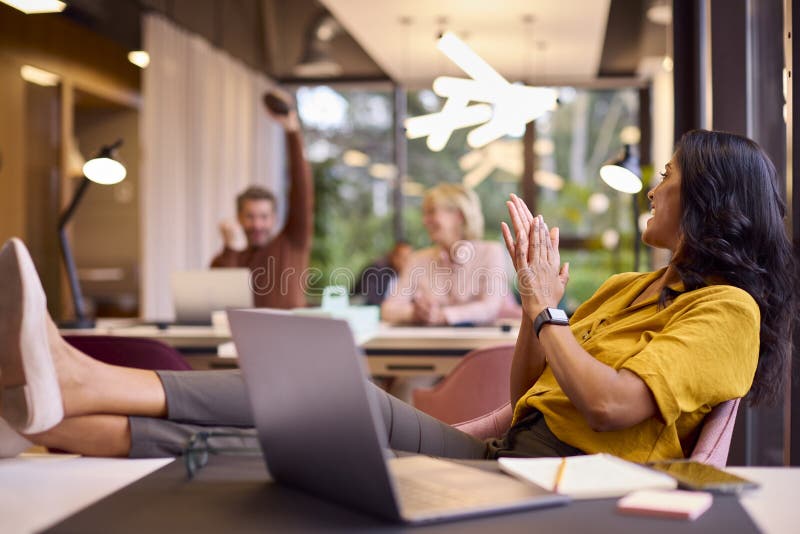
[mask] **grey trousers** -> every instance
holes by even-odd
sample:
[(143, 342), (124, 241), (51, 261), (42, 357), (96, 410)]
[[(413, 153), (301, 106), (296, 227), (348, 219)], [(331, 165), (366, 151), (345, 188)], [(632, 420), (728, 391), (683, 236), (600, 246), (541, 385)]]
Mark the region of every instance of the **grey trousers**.
[[(131, 441), (130, 458), (180, 456), (190, 437), (201, 430), (232, 435), (215, 439), (214, 445), (221, 448), (258, 446), (253, 418), (241, 373), (237, 370), (221, 371), (157, 371), (165, 391), (168, 415), (166, 419), (130, 416)], [(574, 456), (584, 452), (559, 440), (548, 428), (541, 413), (534, 412), (514, 425), (503, 438), (483, 442), (444, 423), (412, 407), (370, 383), (370, 391), (378, 402), (389, 446), (396, 450), (450, 458), (469, 459), (496, 458), (502, 456), (534, 457), (549, 456)], [(297, 436), (296, 439), (306, 439), (312, 436)]]
[[(211, 431), (234, 435), (230, 437), (215, 438), (214, 444), (219, 447), (244, 447), (257, 445), (253, 418), (241, 373), (237, 370), (218, 371), (157, 371), (165, 391), (168, 414), (166, 419), (130, 416), (131, 440), (130, 458), (176, 456), (181, 454), (191, 436), (199, 431)], [(445, 457), (471, 459), (486, 458), (486, 444), (410, 406), (370, 383), (370, 389), (379, 403), (389, 445), (393, 449)]]

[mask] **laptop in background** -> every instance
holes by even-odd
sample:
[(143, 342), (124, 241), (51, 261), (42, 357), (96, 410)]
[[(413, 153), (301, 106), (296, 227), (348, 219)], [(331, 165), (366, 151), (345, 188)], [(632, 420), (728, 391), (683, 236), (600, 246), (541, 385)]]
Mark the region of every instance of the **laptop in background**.
[(563, 504), (569, 498), (498, 473), (488, 472), (461, 464), (419, 455), (397, 458), (389, 451), (379, 407), (367, 384), (365, 363), (356, 346), (350, 329), (344, 320), (296, 315), (273, 310), (228, 310), (228, 316), (265, 460), (274, 480), (339, 504), (391, 520), (412, 523), (430, 522), (523, 509)]
[(219, 268), (204, 270), (182, 271), (171, 273), (171, 285), (175, 315), (175, 324), (184, 325), (211, 325), (212, 319), (212, 312), (232, 308), (249, 308), (253, 306), (253, 297), (250, 285), (250, 271), (246, 268)]

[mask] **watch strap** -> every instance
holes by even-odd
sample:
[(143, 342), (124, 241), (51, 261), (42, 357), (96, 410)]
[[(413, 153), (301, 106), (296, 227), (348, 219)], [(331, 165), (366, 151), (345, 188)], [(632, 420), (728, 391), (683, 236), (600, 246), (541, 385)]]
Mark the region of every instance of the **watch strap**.
[(535, 317), (533, 324), (535, 333), (538, 338), (542, 327), (546, 324), (553, 324), (565, 326), (569, 326), (569, 322), (565, 312), (563, 310), (556, 308), (546, 308)]

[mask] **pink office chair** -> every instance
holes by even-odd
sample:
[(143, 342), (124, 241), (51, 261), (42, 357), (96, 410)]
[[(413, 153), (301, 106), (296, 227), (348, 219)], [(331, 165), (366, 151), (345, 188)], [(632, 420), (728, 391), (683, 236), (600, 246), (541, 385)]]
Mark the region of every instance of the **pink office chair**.
[[(722, 469), (726, 466), (733, 431), (740, 399), (736, 398), (719, 404), (706, 416), (690, 459)], [(497, 409), (480, 417), (453, 425), (454, 427), (479, 439), (485, 439), (499, 437), (509, 428), (512, 418), (512, 408), (509, 402)]]
[(152, 370), (191, 370), (191, 367), (177, 350), (159, 341), (149, 339), (115, 336), (68, 336), (63, 338), (74, 347), (92, 357), (105, 363), (121, 366)]
[(510, 427), (513, 415), (513, 410), (510, 402), (506, 400), (506, 403), (490, 412), (472, 419), (451, 425), (452, 426), (478, 439), (482, 440), (501, 437)]
[(691, 455), (690, 459), (723, 469), (726, 465), (740, 400), (736, 398), (722, 403), (714, 407), (710, 413), (705, 417), (699, 436)]
[(443, 380), (431, 388), (417, 388), (412, 393), (413, 403), (415, 407), (444, 422), (452, 424), (471, 419), (496, 409), (508, 403), (508, 381), (514, 349), (513, 343), (472, 350), (458, 364)]

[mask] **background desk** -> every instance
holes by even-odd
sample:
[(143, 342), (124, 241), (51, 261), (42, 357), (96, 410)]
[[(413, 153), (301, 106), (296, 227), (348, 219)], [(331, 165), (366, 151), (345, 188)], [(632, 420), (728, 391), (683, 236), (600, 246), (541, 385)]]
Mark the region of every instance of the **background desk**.
[[(500, 327), (455, 328), (451, 327), (396, 327), (383, 324), (376, 333), (361, 340), (361, 345), (368, 357), (368, 363), (371, 374), (375, 376), (392, 376), (447, 375), (455, 366), (463, 355), (473, 349), (516, 341), (518, 329), (503, 333)], [(136, 337), (156, 339), (176, 348), (186, 355), (191, 366), (196, 369), (228, 368), (237, 366), (235, 358), (222, 358), (217, 355), (218, 346), (231, 340), (229, 331), (209, 327), (175, 326), (163, 329), (153, 326), (101, 326), (97, 328), (84, 330), (63, 330), (61, 335), (103, 335)]]
[[(116, 460), (75, 458), (55, 460), (32, 459), (0, 460), (0, 495), (11, 496), (0, 500), (0, 516), (4, 534), (25, 533), (52, 525), (80, 509), (90, 505), (106, 494), (108, 498), (55, 526), (51, 532), (103, 533), (108, 532), (191, 532), (197, 534), (230, 530), (239, 532), (335, 530), (373, 532), (519, 532), (645, 532), (649, 534), (685, 532), (754, 532), (756, 526), (764, 532), (778, 534), (796, 532), (800, 519), (800, 511), (792, 497), (800, 482), (800, 469), (736, 469), (740, 473), (761, 482), (765, 487), (743, 496), (740, 508), (733, 497), (718, 498), (713, 508), (696, 522), (621, 516), (613, 513), (614, 499), (574, 502), (567, 506), (472, 519), (413, 529), (384, 522), (271, 483), (259, 458), (213, 457), (195, 481), (187, 482), (182, 462), (176, 461), (145, 478), (141, 477), (164, 464), (165, 460)], [(136, 483), (111, 496), (123, 478)]]

